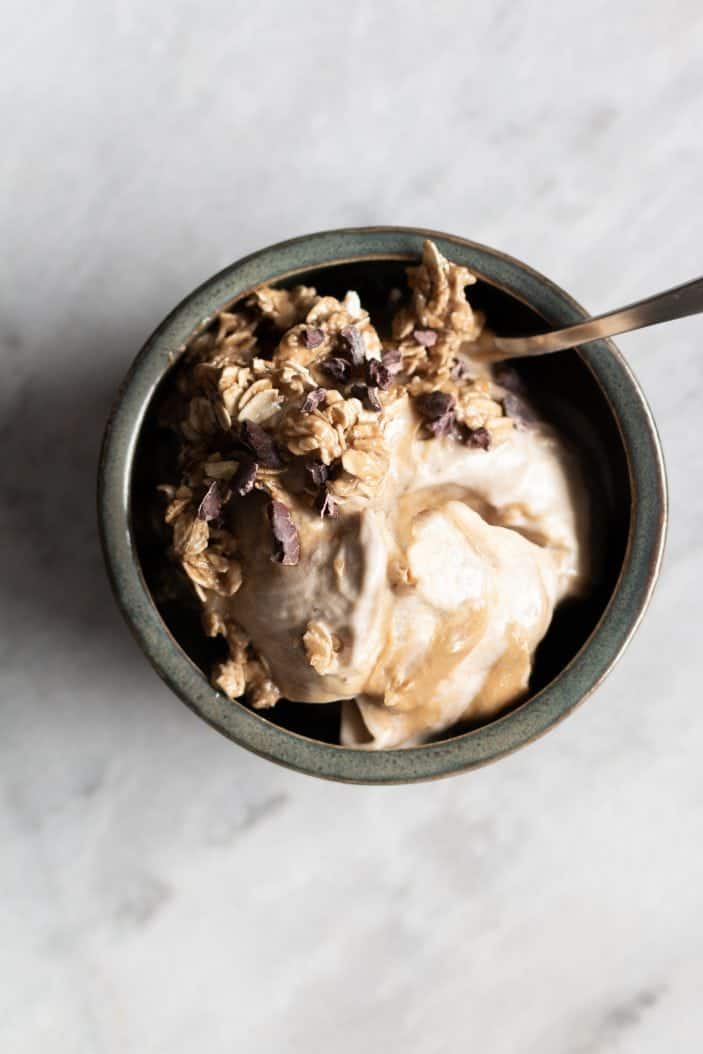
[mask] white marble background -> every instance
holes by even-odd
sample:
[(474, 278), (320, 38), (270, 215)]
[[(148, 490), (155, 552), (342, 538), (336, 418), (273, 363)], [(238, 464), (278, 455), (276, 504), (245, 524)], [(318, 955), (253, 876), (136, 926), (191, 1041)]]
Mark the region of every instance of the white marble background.
[(670, 472), (673, 519), (664, 573), (649, 615), (618, 669), (588, 705), (545, 739), (493, 767), (449, 781), (390, 790), (329, 785), (285, 771), (245, 753), (211, 731), (171, 696), (141, 657), (111, 602), (95, 537), (93, 484), (99, 434), (117, 382), (145, 336), (181, 296), (222, 265), (262, 245), (316, 228), (375, 223), (423, 224), (484, 241), (533, 262), (593, 310), (604, 309), (702, 273), (703, 8), (698, 0), (563, 2), (315, 2), (12, 0), (3, 6), (1, 209), (1, 491), (0, 1049), (8, 1054), (167, 1054), (386, 1050), (422, 1054), (477, 1050), (500, 1054), (625, 1054), (700, 1050), (703, 1045), (703, 821), (700, 579), (703, 572), (703, 318), (622, 338), (661, 426)]

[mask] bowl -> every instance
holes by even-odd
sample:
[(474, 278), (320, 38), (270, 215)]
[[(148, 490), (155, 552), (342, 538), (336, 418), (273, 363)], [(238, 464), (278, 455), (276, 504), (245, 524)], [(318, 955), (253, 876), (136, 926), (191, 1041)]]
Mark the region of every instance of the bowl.
[(155, 597), (164, 558), (150, 515), (156, 483), (162, 480), (169, 449), (156, 433), (154, 406), (193, 333), (209, 325), (216, 313), (259, 284), (313, 284), (323, 293), (342, 295), (347, 288), (357, 289), (374, 316), (383, 310), (388, 289), (404, 281), (404, 268), (419, 258), (423, 240), (431, 237), (445, 256), (471, 269), (480, 280), (471, 288), (470, 301), (485, 311), (490, 325), (500, 334), (525, 333), (575, 323), (588, 315), (567, 293), (525, 264), (491, 248), (451, 235), (414, 228), (377, 227), (318, 232), (263, 249), (229, 266), (186, 297), (146, 342), (123, 381), (106, 428), (99, 467), (98, 510), (104, 556), (115, 597), (139, 645), (165, 682), (199, 716), (236, 743), (268, 759), (318, 777), (357, 783), (405, 783), (447, 776), (493, 761), (542, 735), (588, 698), (615, 664), (642, 618), (659, 572), (666, 531), (667, 499), (662, 451), (649, 408), (632, 372), (612, 341), (601, 340), (576, 350), (519, 362), (519, 367), (542, 410), (579, 448), (596, 500), (592, 548), (599, 553), (592, 590), (586, 598), (561, 605), (537, 653), (528, 699), (480, 727), (456, 726), (437, 740), (418, 747), (379, 751), (345, 748), (336, 743), (337, 706), (280, 702), (266, 717), (224, 697), (210, 685), (207, 674), (213, 643), (204, 639), (193, 616), (179, 604)]

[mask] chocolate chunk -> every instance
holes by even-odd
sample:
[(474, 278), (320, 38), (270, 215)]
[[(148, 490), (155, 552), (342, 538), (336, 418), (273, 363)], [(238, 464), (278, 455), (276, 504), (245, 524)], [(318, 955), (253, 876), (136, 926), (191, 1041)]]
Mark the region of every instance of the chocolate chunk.
[(501, 404), (506, 415), (521, 424), (527, 424), (535, 422), (535, 418), (529, 407), (522, 398), (512, 392), (508, 392), (501, 400)]
[(312, 350), (320, 346), (324, 341), (325, 336), (323, 330), (318, 328), (306, 328), (301, 332), (300, 337), (302, 343), (307, 349)]
[(325, 373), (339, 383), (344, 384), (350, 379), (351, 373), (351, 366), (350, 362), (343, 358), (335, 356), (330, 356), (317, 363), (318, 367)]
[(431, 329), (413, 329), (413, 337), (417, 343), (425, 347), (433, 347), (438, 339), (438, 335), (436, 331)]
[(486, 450), (490, 449), (491, 443), (491, 437), (489, 431), (483, 427), (472, 429), (463, 423), (459, 429), (459, 436), (462, 442), (469, 447)]
[(367, 376), (370, 385), (385, 390), (390, 386), (392, 379), (391, 372), (387, 365), (380, 361), (375, 359), (370, 359), (367, 364)]
[(448, 436), (454, 433), (455, 417), (454, 411), (455, 401), (454, 396), (438, 390), (421, 394), (415, 398), (415, 407), (424, 419), (427, 430), (434, 436)]
[(309, 476), (312, 483), (316, 488), (321, 486), (326, 482), (329, 477), (329, 467), (320, 461), (312, 461), (305, 464), (305, 469)]
[(460, 359), (457, 359), (451, 369), (451, 375), (453, 379), (458, 380), (464, 379), (470, 373), (470, 367), (466, 362)]
[(308, 393), (303, 402), (301, 408), (301, 413), (308, 414), (316, 410), (321, 406), (325, 404), (327, 397), (327, 391), (323, 388), (316, 388)]
[(255, 462), (248, 460), (242, 460), (231, 481), (231, 486), (234, 493), (242, 498), (253, 489), (257, 473), (258, 466)]
[(315, 503), (315, 507), (319, 513), (321, 518), (336, 518), (338, 515), (338, 508), (331, 496), (326, 486), (323, 486), (316, 497)]
[(402, 355), (399, 349), (393, 348), (383, 349), (382, 356), (382, 360), (383, 364), (391, 376), (392, 376), (402, 371)]
[(240, 431), (240, 439), (253, 454), (256, 461), (260, 465), (267, 468), (282, 468), (282, 461), (271, 436), (259, 425), (247, 420), (242, 423)]
[(415, 406), (422, 417), (429, 421), (438, 420), (453, 410), (455, 405), (455, 398), (450, 394), (437, 390), (430, 392), (423, 393), (415, 398)]
[(431, 434), (436, 437), (453, 435), (455, 430), (455, 419), (454, 412), (451, 410), (437, 418), (426, 422), (426, 427)]
[(218, 520), (222, 512), (223, 508), (231, 496), (231, 491), (227, 484), (222, 480), (215, 480), (209, 486), (197, 510), (197, 519), (207, 522)]
[(378, 392), (377, 388), (364, 385), (353, 385), (351, 391), (352, 396), (360, 400), (366, 409), (375, 412), (380, 412), (382, 409), (382, 405), (378, 396)]
[(341, 330), (340, 334), (343, 350), (349, 357), (354, 366), (359, 366), (365, 361), (366, 355), (366, 348), (363, 336), (359, 330), (354, 326), (347, 326)]
[(292, 519), (289, 508), (283, 503), (273, 499), (268, 508), (268, 514), (271, 525), (274, 541), (274, 561), (289, 566), (295, 565), (299, 562), (300, 554), (300, 544), (298, 532)]

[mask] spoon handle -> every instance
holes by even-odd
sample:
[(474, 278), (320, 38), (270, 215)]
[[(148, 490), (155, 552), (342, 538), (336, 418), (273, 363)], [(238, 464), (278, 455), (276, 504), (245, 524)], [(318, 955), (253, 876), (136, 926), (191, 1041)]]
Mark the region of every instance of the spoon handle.
[(503, 357), (533, 356), (568, 349), (593, 340), (611, 336), (703, 312), (703, 276), (691, 281), (624, 307), (616, 311), (601, 315), (562, 329), (527, 337), (495, 338), (495, 345)]

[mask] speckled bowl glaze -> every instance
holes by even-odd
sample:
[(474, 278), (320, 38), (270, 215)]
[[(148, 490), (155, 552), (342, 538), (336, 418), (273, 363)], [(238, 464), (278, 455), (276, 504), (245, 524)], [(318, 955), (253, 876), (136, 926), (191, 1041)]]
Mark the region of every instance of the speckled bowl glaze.
[(492, 249), (454, 236), (418, 229), (379, 227), (324, 232), (298, 238), (259, 251), (228, 267), (189, 295), (162, 323), (137, 356), (119, 392), (106, 429), (99, 470), (98, 509), (105, 560), (115, 596), (136, 639), (161, 677), (192, 710), (230, 739), (265, 758), (319, 777), (358, 783), (399, 783), (420, 781), (461, 772), (497, 759), (545, 733), (590, 695), (617, 661), (644, 613), (660, 567), (666, 528), (666, 487), (662, 454), (652, 417), (634, 376), (611, 341), (599, 341), (579, 350), (537, 360), (532, 385), (547, 389), (553, 380), (556, 393), (553, 403), (566, 423), (593, 418), (593, 449), (604, 473), (602, 508), (609, 524), (604, 542), (611, 562), (601, 576), (599, 598), (587, 616), (578, 615), (571, 630), (562, 618), (563, 630), (546, 649), (541, 674), (528, 700), (484, 726), (447, 733), (445, 739), (412, 749), (374, 752), (340, 747), (326, 737), (292, 730), (296, 725), (260, 715), (216, 692), (156, 605), (145, 576), (144, 555), (135, 526), (135, 464), (153, 396), (195, 331), (207, 325), (218, 311), (260, 283), (312, 281), (324, 292), (334, 291), (335, 281), (376, 274), (376, 285), (399, 280), (404, 266), (418, 259), (424, 238), (431, 237), (445, 256), (472, 269), (481, 279), (471, 294), (487, 312), (489, 324), (500, 333), (574, 323), (587, 314), (569, 295), (526, 265)]

